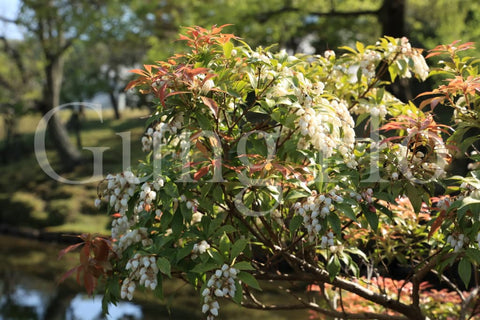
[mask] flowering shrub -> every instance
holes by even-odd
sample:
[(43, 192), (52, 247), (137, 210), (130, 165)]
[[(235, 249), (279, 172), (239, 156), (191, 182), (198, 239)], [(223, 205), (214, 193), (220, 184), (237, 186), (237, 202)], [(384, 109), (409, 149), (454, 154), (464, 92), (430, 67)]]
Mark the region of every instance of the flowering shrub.
[[(438, 304), (433, 291), (429, 292), (425, 283), (426, 276), (434, 273), (459, 295), (453, 310), (464, 318), (478, 312), (478, 264), (480, 260), (480, 208), (477, 166), (480, 156), (472, 147), (479, 134), (466, 138), (478, 125), (480, 79), (477, 75), (477, 60), (458, 55), (472, 44), (437, 46), (427, 57), (442, 55), (441, 68), (430, 71), (420, 49), (412, 48), (407, 39), (382, 38), (374, 45), (339, 48), (343, 54), (327, 51), (324, 55), (296, 56), (269, 48), (253, 49), (234, 35), (222, 33), (224, 27), (191, 27), (179, 38), (187, 43), (187, 51), (134, 72), (139, 76), (127, 86), (155, 96), (158, 106), (148, 120), (142, 143), (147, 158), (134, 169), (109, 176), (100, 185), (96, 204), (113, 214), (110, 260), (111, 268), (102, 274), (106, 280), (105, 301), (114, 302), (121, 298), (132, 299), (138, 285), (162, 294), (162, 280), (166, 277), (179, 277), (194, 286), (201, 295), (200, 307), (208, 320), (221, 315), (221, 299), (229, 299), (248, 307), (268, 309), (285, 306), (267, 306), (256, 297), (263, 279), (281, 282), (315, 283), (323, 288), (322, 303), (317, 303), (308, 292), (303, 298), (293, 292), (294, 307), (310, 309), (324, 316), (347, 319), (421, 319), (441, 317), (434, 309)], [(386, 86), (397, 78), (415, 77), (422, 80), (435, 73), (447, 74), (445, 85), (423, 95), (425, 99), (418, 108), (413, 102), (404, 103), (387, 91)], [(473, 162), (467, 177), (450, 177), (447, 170), (453, 156), (468, 151)], [(377, 285), (394, 264), (408, 270), (405, 279), (381, 291)], [(446, 125), (437, 123), (433, 112), (439, 103), (454, 108), (455, 131)], [(456, 281), (442, 274), (454, 265), (466, 289), (460, 290)], [(366, 300), (372, 306), (367, 309), (346, 301)], [(472, 289), (471, 295), (461, 293)]]

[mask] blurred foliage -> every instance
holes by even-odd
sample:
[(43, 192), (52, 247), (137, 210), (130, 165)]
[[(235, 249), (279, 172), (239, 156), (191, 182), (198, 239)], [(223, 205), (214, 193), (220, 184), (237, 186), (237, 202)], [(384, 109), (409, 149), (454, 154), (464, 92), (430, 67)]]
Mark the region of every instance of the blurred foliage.
[[(232, 24), (231, 32), (240, 36), (254, 47), (268, 43), (296, 52), (320, 53), (327, 49), (335, 49), (340, 45), (354, 45), (355, 41), (373, 42), (382, 35), (382, 25), (380, 21), (380, 11), (386, 2), (381, 0), (321, 0), (317, 1), (295, 0), (267, 0), (263, 1), (209, 0), (205, 1), (193, 0), (157, 1), (153, 2), (114, 0), (96, 2), (86, 12), (83, 5), (64, 0), (57, 0), (54, 4), (64, 9), (57, 12), (69, 25), (65, 34), (68, 40), (75, 40), (67, 53), (62, 92), (62, 102), (91, 98), (97, 91), (120, 93), (128, 80), (124, 70), (135, 67), (136, 63), (143, 61), (148, 63), (171, 56), (181, 46), (175, 37), (183, 26), (196, 25), (206, 26)], [(449, 43), (456, 39), (475, 42), (480, 36), (480, 3), (474, 0), (441, 0), (432, 2), (427, 0), (405, 0), (405, 33), (416, 47), (432, 48), (439, 43)], [(45, 63), (39, 47), (27, 34), (24, 41), (8, 41), (21, 55), (24, 72), (18, 70), (7, 50), (0, 50), (0, 105), (31, 102), (40, 99), (42, 91), (42, 77), (38, 75)], [(19, 17), (20, 21), (28, 22), (33, 18), (26, 8), (33, 5), (42, 6), (42, 1), (23, 0)], [(39, 10), (40, 14), (50, 15), (49, 19), (55, 19), (49, 10)], [(44, 8), (48, 9), (47, 3), (43, 3)]]

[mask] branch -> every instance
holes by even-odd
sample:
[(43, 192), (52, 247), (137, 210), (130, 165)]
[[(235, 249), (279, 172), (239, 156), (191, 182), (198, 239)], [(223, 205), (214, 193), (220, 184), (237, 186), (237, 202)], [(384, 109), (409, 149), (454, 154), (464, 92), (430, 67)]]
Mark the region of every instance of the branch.
[[(355, 17), (361, 15), (379, 15), (381, 9), (371, 10), (345, 11), (337, 11), (334, 9), (330, 9), (332, 10), (326, 12), (310, 11), (305, 12), (305, 14), (318, 17), (324, 16), (335, 17)], [(275, 10), (268, 11), (257, 14), (257, 20), (261, 23), (265, 23), (270, 19), (276, 16), (285, 13), (306, 11), (299, 8), (286, 6), (279, 9)]]
[(242, 306), (248, 308), (264, 310), (291, 310), (308, 309), (316, 311), (324, 315), (331, 317), (340, 319), (361, 320), (369, 320), (373, 319), (382, 320), (406, 320), (409, 319), (403, 316), (399, 316), (375, 313), (370, 312), (352, 313), (327, 309), (321, 307), (317, 304), (313, 302), (307, 301), (299, 297), (295, 296), (296, 299), (300, 302), (299, 304), (283, 305), (267, 305), (259, 301), (251, 292), (247, 290), (248, 297), (254, 303), (248, 303), (242, 302)]
[(7, 18), (3, 16), (0, 16), (0, 21), (7, 23), (15, 24), (18, 25), (19, 23), (19, 21), (20, 20)]
[[(477, 298), (480, 290), (480, 287), (477, 287), (471, 291), (470, 294), (467, 299), (464, 300), (461, 306), (461, 312), (459, 318), (459, 320), (463, 320), (466, 319), (467, 314), (469, 305), (473, 300)], [(472, 312), (472, 316), (474, 315)], [(471, 311), (474, 312), (474, 311), (475, 310)]]
[(7, 39), (2, 35), (0, 35), (0, 39), (2, 42), (4, 46), (4, 50), (8, 55), (12, 57), (17, 67), (23, 83), (26, 84), (28, 80), (27, 77), (26, 71), (21, 55), (17, 49), (11, 47)]
[[(296, 280), (318, 281), (331, 284), (335, 286), (357, 295), (372, 302), (383, 306), (387, 308), (400, 313), (411, 319), (425, 319), (417, 305), (408, 305), (384, 295), (379, 294), (367, 289), (356, 283), (337, 277), (331, 280), (328, 272), (309, 263), (288, 252), (282, 251), (282, 254), (289, 260), (311, 272), (303, 272), (305, 273), (295, 275)], [(274, 280), (279, 278), (283, 278), (283, 280), (295, 280), (288, 275), (269, 275), (265, 278)]]
[(267, 305), (259, 301), (250, 291), (251, 290), (246, 289), (245, 292), (247, 293), (248, 297), (253, 303), (248, 303), (242, 302), (242, 306), (246, 307), (247, 308), (265, 310), (290, 310), (294, 309), (296, 310), (303, 309), (307, 309), (308, 307), (304, 304), (294, 304), (286, 305), (288, 304), (277, 305), (271, 304)]
[[(413, 305), (419, 306), (420, 300), (419, 294), (420, 292), (420, 286), (421, 282), (432, 269), (441, 261), (438, 260), (444, 260), (449, 258), (453, 254), (451, 253), (447, 254), (443, 256), (440, 256), (441, 251), (434, 254), (432, 259), (416, 272), (412, 278), (412, 297)], [(463, 298), (463, 294), (459, 297)]]

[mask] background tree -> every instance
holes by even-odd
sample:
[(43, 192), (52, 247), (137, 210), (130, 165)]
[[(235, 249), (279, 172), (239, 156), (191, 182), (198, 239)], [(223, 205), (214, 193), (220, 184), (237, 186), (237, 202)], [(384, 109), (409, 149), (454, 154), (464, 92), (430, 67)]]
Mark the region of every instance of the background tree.
[[(77, 41), (68, 55), (65, 70), (68, 77), (64, 82), (61, 98), (62, 102), (81, 101), (93, 98), (98, 92), (104, 92), (108, 94), (117, 119), (121, 118), (118, 102), (119, 94), (124, 92), (124, 88), (131, 78), (129, 70), (135, 68), (143, 58), (147, 50), (146, 36), (136, 34), (135, 22), (126, 20), (121, 23), (117, 22), (113, 27), (108, 27), (113, 31), (99, 34), (85, 41)], [(132, 12), (127, 7), (126, 12)], [(114, 10), (120, 15), (119, 10)], [(115, 16), (114, 12), (108, 13)], [(122, 20), (117, 15), (117, 20)]]
[(17, 132), (17, 126), (19, 117), (33, 108), (33, 101), (39, 99), (41, 95), (41, 87), (39, 84), (40, 65), (34, 60), (39, 48), (30, 42), (26, 41), (8, 41), (4, 35), (0, 35), (0, 112), (4, 121), (4, 145), (1, 150), (2, 160), (7, 162), (21, 156), (21, 150), (22, 145)]
[[(18, 17), (12, 20), (2, 17), (3, 21), (17, 24), (24, 32), (25, 40), (37, 42), (41, 52), (40, 60), (43, 67), (42, 73), (43, 85), (42, 94), (37, 106), (44, 115), (59, 105), (64, 73), (64, 68), (68, 52), (78, 40), (89, 40), (98, 35), (107, 35), (119, 26), (104, 17), (117, 17), (116, 22), (121, 21), (126, 15), (118, 13), (127, 8), (121, 1), (95, 1), (85, 0), (81, 1), (59, 0), (40, 1), (36, 0), (23, 0), (21, 5)], [(62, 163), (66, 169), (71, 169), (82, 161), (82, 155), (74, 146), (69, 139), (65, 128), (57, 114), (53, 114), (48, 124), (48, 132), (59, 155)]]

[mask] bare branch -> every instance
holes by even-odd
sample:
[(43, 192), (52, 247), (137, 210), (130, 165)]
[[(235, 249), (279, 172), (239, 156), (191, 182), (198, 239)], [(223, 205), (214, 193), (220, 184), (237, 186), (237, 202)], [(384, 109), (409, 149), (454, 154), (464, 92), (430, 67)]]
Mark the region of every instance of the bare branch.
[[(254, 303), (248, 303), (242, 302), (242, 306), (248, 308), (264, 310), (290, 310), (309, 309), (334, 318), (349, 320), (368, 320), (372, 319), (383, 320), (407, 320), (408, 318), (401, 316), (374, 313), (370, 312), (352, 313), (323, 308), (314, 302), (306, 301), (298, 296), (294, 295), (296, 299), (300, 302), (299, 304), (281, 305), (265, 304), (261, 302), (247, 289), (248, 298)], [(293, 294), (287, 288), (287, 292)]]
[[(304, 268), (306, 272), (300, 274), (286, 275), (263, 274), (263, 279), (268, 279), (275, 280), (279, 279), (284, 280), (292, 280), (317, 281), (330, 284), (355, 294), (370, 301), (402, 314), (411, 319), (425, 319), (417, 305), (408, 305), (384, 295), (376, 293), (354, 282), (349, 281), (345, 279), (337, 277), (331, 280), (328, 272), (313, 265), (289, 252), (282, 251), (277, 247), (276, 249), (281, 251), (286, 259)], [(257, 278), (262, 279), (262, 274), (259, 274)]]
[(465, 300), (464, 300), (462, 304), (460, 316), (459, 315), (459, 320), (463, 320), (466, 319), (469, 306), (478, 296), (480, 292), (480, 287), (477, 287), (471, 291), (469, 297)]
[(419, 306), (420, 300), (420, 285), (422, 281), (429, 272), (434, 269), (435, 266), (442, 260), (448, 259), (452, 255), (449, 254), (442, 256), (439, 255), (441, 251), (436, 252), (428, 262), (412, 276), (412, 301), (414, 306)]
[(19, 20), (15, 19), (11, 19), (3, 16), (0, 16), (0, 21), (7, 23), (19, 25), (17, 24), (20, 24)]

